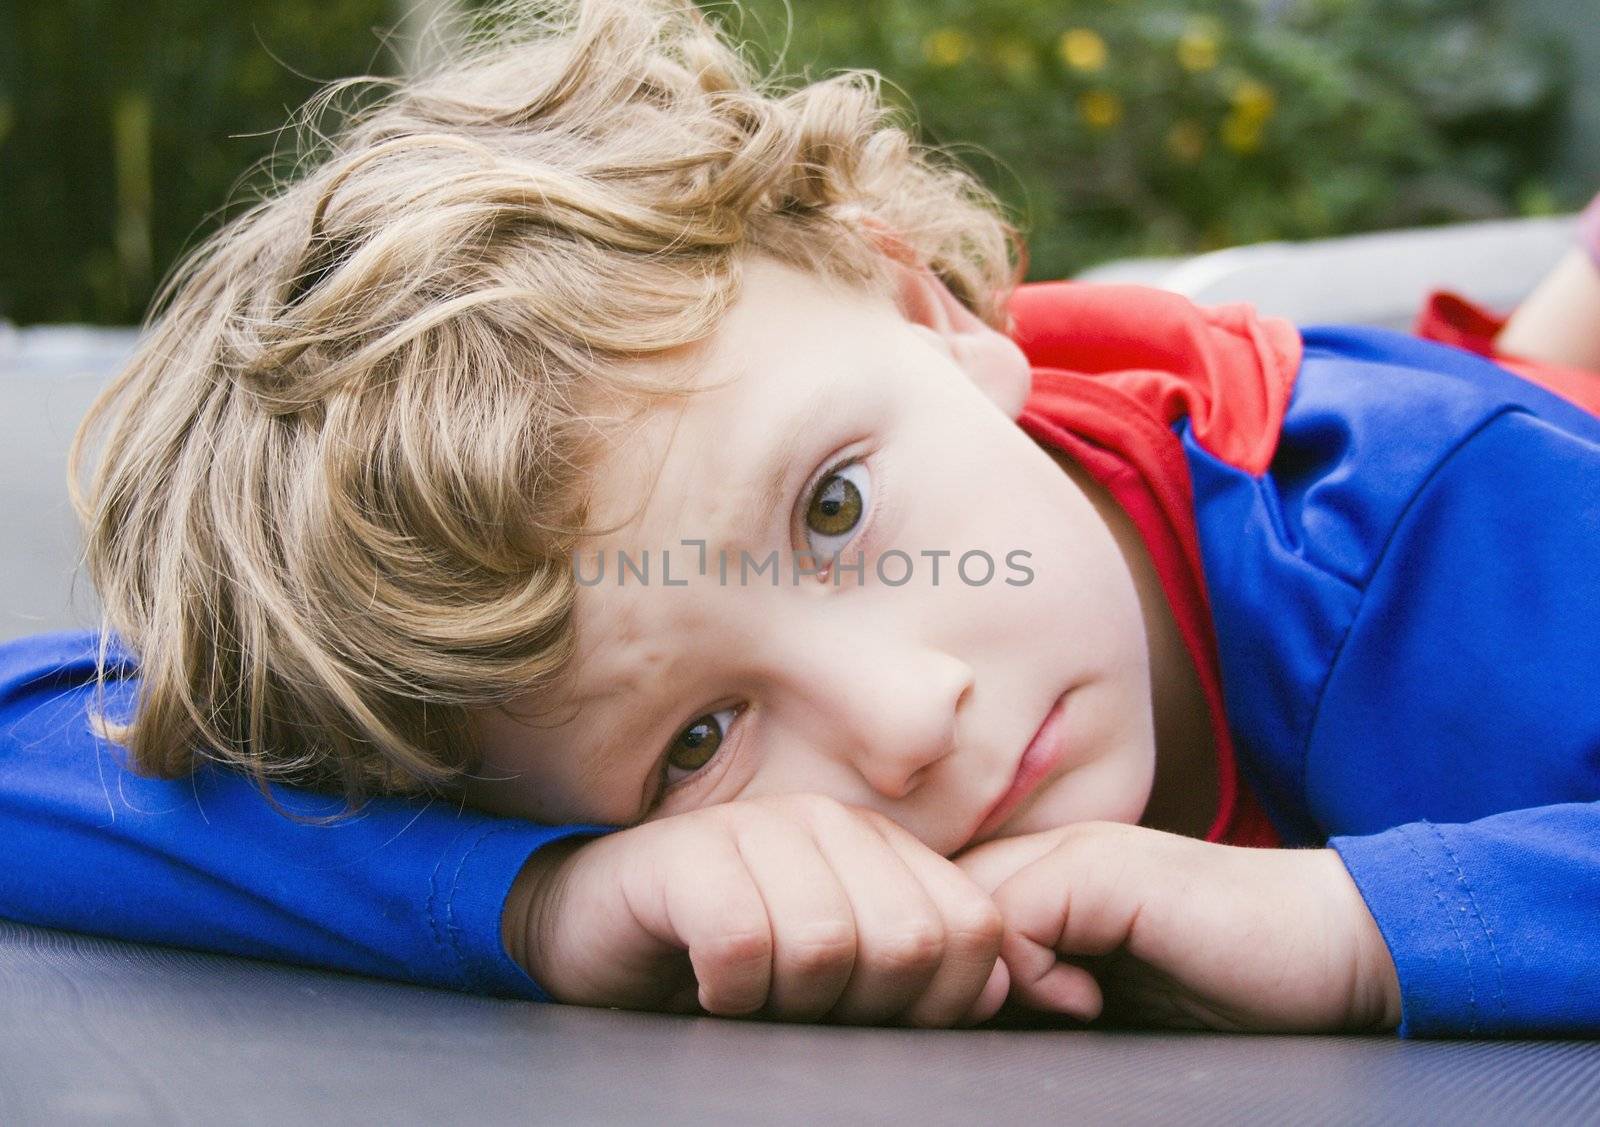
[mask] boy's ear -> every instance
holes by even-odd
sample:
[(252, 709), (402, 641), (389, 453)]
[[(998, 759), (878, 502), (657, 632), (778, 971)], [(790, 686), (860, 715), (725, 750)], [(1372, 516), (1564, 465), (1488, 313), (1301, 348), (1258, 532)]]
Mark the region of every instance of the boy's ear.
[(897, 305), (910, 324), (931, 337), (936, 346), (947, 352), (975, 384), (1013, 421), (1020, 415), (1031, 388), (1031, 367), (1020, 347), (1007, 336), (993, 329), (965, 307), (933, 272), (916, 260), (909, 248), (876, 220), (864, 217), (863, 222), (872, 232), (874, 239), (895, 264)]

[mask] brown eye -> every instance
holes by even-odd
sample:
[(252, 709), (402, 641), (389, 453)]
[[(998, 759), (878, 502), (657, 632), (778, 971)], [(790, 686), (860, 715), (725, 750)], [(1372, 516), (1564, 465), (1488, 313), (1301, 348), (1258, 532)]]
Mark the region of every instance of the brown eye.
[[(870, 494), (870, 475), (865, 464), (859, 461), (846, 464), (828, 473), (813, 492), (804, 518), (808, 544), (821, 557), (836, 556), (850, 540), (850, 534), (862, 524)], [(820, 545), (812, 536), (823, 539)], [(838, 542), (828, 545), (829, 538)]]
[[(667, 750), (665, 758), (666, 781), (669, 785), (677, 780), (671, 775), (673, 771), (692, 773), (701, 769), (715, 757), (726, 737), (728, 725), (737, 709), (725, 709), (699, 718), (679, 733)], [(718, 719), (727, 716), (729, 721)]]
[(836, 473), (829, 477), (813, 495), (812, 504), (807, 513), (807, 526), (824, 535), (838, 535), (848, 532), (859, 521), (863, 507), (860, 492), (852, 482)]

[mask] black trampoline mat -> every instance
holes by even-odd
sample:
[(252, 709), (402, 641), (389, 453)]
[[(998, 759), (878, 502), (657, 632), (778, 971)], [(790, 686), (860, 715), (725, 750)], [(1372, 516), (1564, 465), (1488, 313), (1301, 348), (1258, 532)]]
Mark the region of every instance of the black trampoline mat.
[(1349, 1037), (1008, 1029), (937, 1031), (796, 1025), (645, 1014), (499, 1000), (241, 959), (119, 942), (0, 922), (0, 1124), (87, 1122), (182, 1124), (320, 1122), (396, 1123), (903, 1124), (1042, 1123), (1327, 1124), (1600, 1122), (1600, 1041), (1403, 1041), (1391, 1035)]

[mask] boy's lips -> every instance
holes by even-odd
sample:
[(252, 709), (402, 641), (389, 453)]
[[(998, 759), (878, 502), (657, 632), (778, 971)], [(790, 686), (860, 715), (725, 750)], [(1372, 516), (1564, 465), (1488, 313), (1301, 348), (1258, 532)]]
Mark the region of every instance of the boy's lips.
[(1061, 735), (1061, 722), (1069, 690), (1058, 697), (1018, 761), (1015, 774), (1009, 786), (990, 808), (981, 823), (968, 839), (969, 843), (979, 841), (1000, 827), (1021, 802), (1054, 770), (1063, 757), (1064, 745)]

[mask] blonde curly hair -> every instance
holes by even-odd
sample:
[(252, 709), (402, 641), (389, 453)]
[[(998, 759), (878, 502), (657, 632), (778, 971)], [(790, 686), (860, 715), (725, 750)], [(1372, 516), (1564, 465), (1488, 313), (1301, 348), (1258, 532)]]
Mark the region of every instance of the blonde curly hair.
[[(977, 178), (897, 125), (872, 71), (847, 71), (791, 89), (763, 76), (689, 0), (504, 0), (480, 11), (437, 60), (405, 79), (357, 77), (325, 85), (296, 116), (318, 139), (295, 163), (312, 169), (273, 188), (184, 257), (159, 289), (133, 357), (92, 408), (72, 446), (73, 501), (86, 530), (85, 563), (104, 605), (104, 630), (138, 658), (139, 691), (131, 717), (95, 714), (100, 734), (127, 747), (136, 770), (170, 778), (210, 757), (267, 780), (340, 788), (348, 797), (446, 789), (476, 762), (468, 710), (505, 702), (560, 678), (573, 656), (571, 551), (586, 531), (585, 484), (605, 448), (597, 405), (647, 404), (683, 394), (681, 384), (647, 380), (625, 362), (707, 339), (739, 294), (741, 259), (754, 251), (848, 284), (887, 292), (890, 264), (873, 231), (889, 230), (987, 324), (1000, 330), (1025, 259), (1018, 230)], [(340, 90), (365, 83), (392, 88), (325, 137), (315, 125)], [(78, 484), (89, 445), (100, 449), (88, 486)]]

